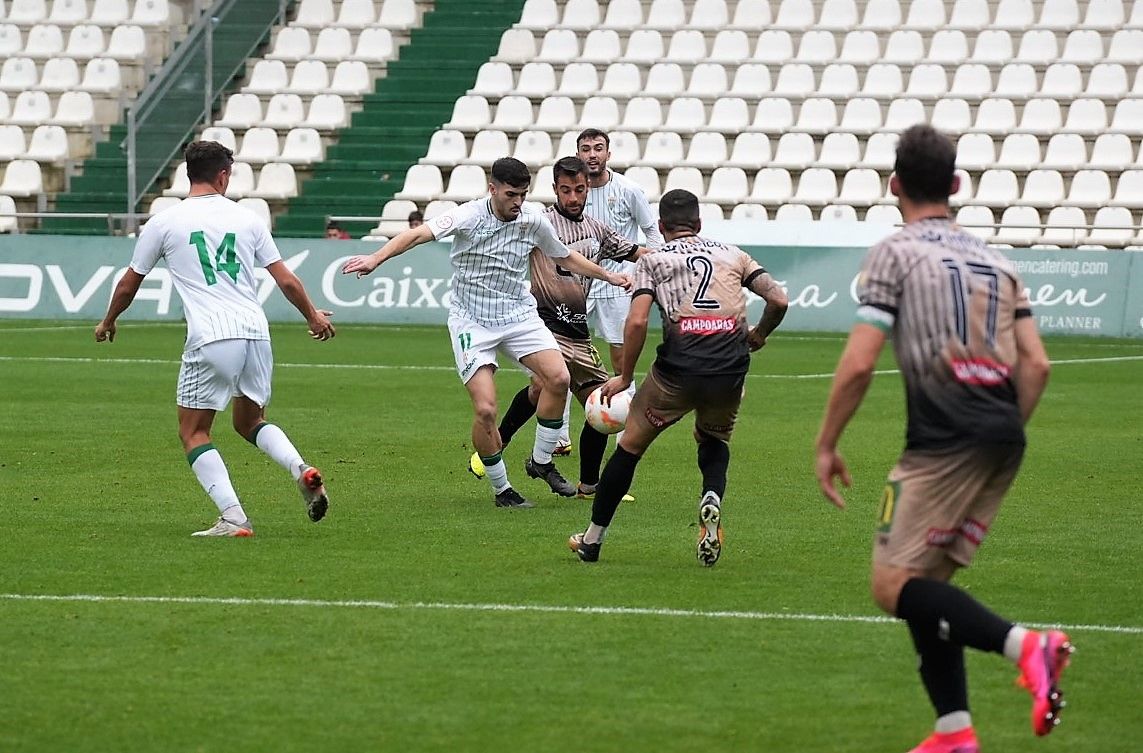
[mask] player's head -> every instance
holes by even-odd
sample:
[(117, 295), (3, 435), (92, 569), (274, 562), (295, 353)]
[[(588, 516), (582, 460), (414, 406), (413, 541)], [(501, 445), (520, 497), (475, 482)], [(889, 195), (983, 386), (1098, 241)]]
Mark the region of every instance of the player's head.
[(558, 207), (564, 214), (577, 219), (582, 215), (585, 205), (588, 192), (588, 170), (585, 164), (580, 158), (573, 156), (567, 156), (557, 161), (553, 168), (554, 190)]
[(525, 163), (510, 157), (496, 159), (492, 166), (489, 188), (493, 210), (497, 217), (504, 221), (510, 221), (519, 215), (521, 206), (531, 184), (531, 175)]
[(949, 197), (959, 189), (959, 178), (955, 173), (956, 147), (949, 138), (929, 125), (919, 124), (911, 127), (902, 133), (897, 144), (894, 173), (890, 180), (890, 188), (893, 194), (913, 204), (947, 204)]
[(589, 177), (595, 177), (605, 172), (610, 158), (610, 140), (608, 134), (600, 129), (589, 128), (582, 131), (577, 137), (577, 154), (586, 165)]
[(698, 198), (692, 193), (683, 189), (673, 189), (662, 195), (659, 204), (659, 227), (665, 238), (672, 238), (681, 235), (697, 234), (701, 229), (700, 211)]
[(187, 145), (184, 151), (188, 179), (191, 184), (206, 184), (223, 194), (228, 186), (233, 160), (233, 151), (221, 144), (213, 141), (194, 141)]
[(412, 210), (407, 217), (407, 221), (410, 228), (415, 228), (421, 226), (424, 222), (424, 217), (422, 212), (418, 210)]

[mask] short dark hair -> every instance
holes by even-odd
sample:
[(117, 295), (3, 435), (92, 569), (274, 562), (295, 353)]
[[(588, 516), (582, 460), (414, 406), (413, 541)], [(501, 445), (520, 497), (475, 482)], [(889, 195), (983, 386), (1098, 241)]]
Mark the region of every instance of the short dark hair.
[(700, 214), (698, 198), (692, 193), (683, 189), (673, 189), (662, 195), (659, 205), (660, 220), (665, 231), (672, 232), (683, 230), (690, 230), (697, 232), (699, 228)]
[(952, 191), (952, 184), (955, 171), (956, 147), (948, 137), (927, 124), (917, 124), (902, 132), (897, 145), (894, 169), (899, 181), (901, 190), (907, 198), (919, 202), (946, 202)]
[(191, 183), (209, 183), (215, 180), (221, 170), (229, 170), (233, 163), (233, 151), (221, 144), (213, 141), (194, 141), (187, 145), (184, 151), (188, 178)]
[(424, 217), (421, 211), (417, 210), (412, 210), (407, 217), (407, 221), (411, 222), (415, 220), (423, 221)]
[(581, 142), (587, 139), (591, 139), (602, 138), (609, 149), (610, 143), (609, 135), (605, 132), (599, 129), (593, 128), (587, 128), (580, 132), (576, 139), (577, 149)]
[(530, 171), (524, 163), (514, 158), (508, 157), (501, 157), (494, 162), (491, 169), (491, 177), (493, 181), (508, 185), (514, 188), (522, 189), (530, 186), (532, 178)]
[(577, 157), (573, 156), (569, 156), (560, 159), (556, 162), (553, 168), (553, 182), (557, 181), (560, 176), (573, 178), (582, 175), (586, 176), (588, 171), (585, 163)]
[(333, 221), (329, 221), (326, 225), (326, 230), (341, 230), (340, 226), (337, 222)]

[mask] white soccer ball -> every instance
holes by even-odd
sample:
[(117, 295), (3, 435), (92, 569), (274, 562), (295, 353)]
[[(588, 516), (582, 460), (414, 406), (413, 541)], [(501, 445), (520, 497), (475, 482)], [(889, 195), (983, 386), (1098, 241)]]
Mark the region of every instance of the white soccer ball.
[(632, 396), (629, 392), (624, 391), (612, 396), (609, 404), (605, 405), (600, 397), (600, 388), (596, 388), (587, 398), (584, 408), (587, 422), (598, 431), (604, 434), (613, 434), (623, 430), (627, 417)]

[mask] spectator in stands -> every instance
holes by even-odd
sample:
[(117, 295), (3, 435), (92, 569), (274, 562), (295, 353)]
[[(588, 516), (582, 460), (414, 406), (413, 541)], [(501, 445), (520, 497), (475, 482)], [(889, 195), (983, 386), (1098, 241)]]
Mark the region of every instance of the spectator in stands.
[(351, 239), (349, 233), (341, 228), (337, 223), (332, 221), (327, 224), (325, 231), (327, 239), (335, 239), (346, 240)]
[(408, 224), (410, 228), (416, 228), (421, 226), (424, 222), (424, 217), (421, 211), (415, 210), (408, 215)]

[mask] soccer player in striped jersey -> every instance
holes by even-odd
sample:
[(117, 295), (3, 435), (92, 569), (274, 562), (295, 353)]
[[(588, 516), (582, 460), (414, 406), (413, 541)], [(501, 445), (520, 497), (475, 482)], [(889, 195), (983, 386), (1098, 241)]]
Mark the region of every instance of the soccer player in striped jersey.
[[(583, 404), (594, 389), (609, 379), (588, 330), (586, 288), (593, 282), (588, 278), (569, 272), (537, 248), (530, 255), (532, 293), (536, 299), (539, 315), (555, 336), (571, 376), (571, 393)], [(597, 264), (610, 259), (634, 259), (650, 251), (583, 213), (588, 190), (587, 167), (579, 158), (572, 156), (557, 160), (553, 170), (556, 204), (544, 212), (562, 242)], [(574, 492), (581, 498), (593, 497), (608, 438), (585, 422), (580, 433), (580, 481)], [(507, 446), (516, 432), (534, 415), (541, 384), (536, 377), (517, 393), (499, 426), (502, 445)], [(473, 453), (469, 468), (478, 478), (485, 475), (478, 453)]]
[(535, 299), (529, 291), (526, 276), (528, 261), (534, 247), (556, 260), (568, 271), (617, 285), (629, 286), (628, 277), (604, 270), (561, 242), (549, 221), (535, 207), (522, 203), (532, 180), (526, 165), (512, 158), (500, 158), (492, 165), (489, 196), (465, 204), (395, 236), (374, 254), (354, 256), (345, 263), (342, 272), (368, 275), (383, 262), (431, 240), (454, 239), (450, 256), (454, 269), (448, 325), (458, 373), (468, 392), (474, 408), (472, 439), (494, 491), (496, 506), (520, 508), (534, 506), (511, 487), (502, 455), (503, 448), (497, 426), (497, 402), (493, 375), (497, 368), (496, 353), (498, 349), (535, 375), (540, 384), (536, 413), (538, 424), (532, 452), (525, 464), (527, 475), (544, 480), (555, 493), (572, 497), (576, 490), (557, 470), (551, 458), (563, 423), (561, 412), (571, 379), (557, 342), (538, 314)]
[[(751, 352), (759, 349), (782, 320), (788, 307), (787, 295), (769, 273), (741, 249), (699, 236), (701, 228), (698, 198), (687, 190), (669, 190), (661, 199), (659, 224), (667, 242), (657, 251), (637, 261), (632, 306), (625, 325), (623, 361), (620, 373), (601, 387), (605, 399), (628, 388), (634, 380), (634, 370), (644, 346), (652, 303), (658, 303), (665, 331), (654, 362), (631, 402), (624, 432), (605, 467), (596, 491), (589, 528), (570, 537), (568, 545), (584, 562), (598, 561), (604, 535), (622, 498), (631, 485), (637, 464), (658, 435), (694, 410), (694, 434), (702, 483), (699, 505), (699, 537), (695, 554), (704, 565), (713, 566), (720, 557), (723, 540), (721, 513), (730, 456), (729, 443), (739, 409)], [(746, 287), (765, 300), (763, 315), (755, 328), (746, 326)]]
[(265, 409), (271, 394), (272, 355), (268, 324), (258, 296), (254, 269), (263, 266), (285, 296), (306, 319), (312, 337), (323, 342), (336, 335), (327, 311), (316, 310), (301, 281), (286, 267), (267, 227), (258, 216), (224, 196), (230, 179), (233, 152), (219, 143), (198, 140), (186, 146), (185, 156), (191, 188), (187, 199), (151, 218), (140, 232), (130, 266), (115, 287), (107, 313), (95, 331), (96, 342), (115, 340), (117, 319), (132, 303), (145, 276), (163, 259), (184, 306), (188, 332), (177, 387), (179, 435), (194, 475), (220, 511), (213, 527), (192, 534), (196, 536), (252, 537), (254, 531), (235, 491), (225, 465), (209, 434), (216, 414), (233, 401), (233, 429), (291, 473), (301, 491), (310, 519), (317, 523), (327, 513), (328, 499), (320, 472), (306, 463), (283, 431), (265, 420)]
[(1002, 654), (1020, 668), (1020, 681), (1033, 697), (1031, 724), (1036, 735), (1047, 735), (1058, 722), (1062, 702), (1058, 681), (1073, 648), (1064, 632), (1027, 630), (997, 615), (949, 582), (959, 568), (969, 566), (1020, 466), (1025, 446), (1024, 428), (1045, 388), (1050, 368), (1024, 288), (1010, 261), (952, 222), (948, 198), (958, 190), (954, 142), (925, 124), (906, 129), (898, 143), (890, 189), (899, 200), (905, 227), (871, 249), (860, 273), (858, 318), (838, 364), (816, 447), (816, 473), (823, 494), (839, 508), (845, 505), (833, 479), (850, 485), (850, 474), (837, 448), (838, 440), (863, 399), (885, 341), (890, 338), (905, 384), (908, 417), (905, 450), (888, 478), (874, 540), (871, 593), (882, 610), (907, 622), (919, 660), (919, 672), (936, 714), (935, 731), (910, 753), (976, 753), (980, 750), (969, 712), (963, 647)]

